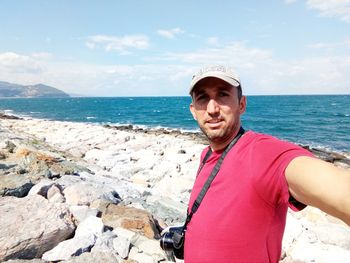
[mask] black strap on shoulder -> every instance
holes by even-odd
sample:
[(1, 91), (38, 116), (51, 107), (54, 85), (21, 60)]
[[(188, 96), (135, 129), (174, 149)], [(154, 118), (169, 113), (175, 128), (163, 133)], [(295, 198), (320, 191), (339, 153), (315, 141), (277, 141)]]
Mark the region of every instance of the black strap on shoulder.
[(197, 175), (198, 176), (204, 165), (208, 159), (211, 155), (212, 154), (212, 150), (211, 150), (210, 146), (208, 147), (209, 149), (206, 154), (204, 158), (203, 159), (203, 160), (198, 170)]
[[(226, 148), (225, 150), (221, 155), (210, 175), (204, 185), (201, 191), (198, 195), (193, 205), (190, 213), (187, 213), (187, 216), (186, 221), (184, 226), (184, 230), (186, 229), (187, 225), (190, 221), (194, 213), (196, 212), (200, 205), (212, 182), (216, 176), (219, 171), (223, 161), (227, 154), (231, 149), (234, 146), (244, 133), (245, 131), (241, 126), (240, 129), (237, 135), (236, 136), (230, 143)], [(203, 160), (198, 173), (199, 174), (205, 163), (211, 154), (212, 152), (210, 148)]]

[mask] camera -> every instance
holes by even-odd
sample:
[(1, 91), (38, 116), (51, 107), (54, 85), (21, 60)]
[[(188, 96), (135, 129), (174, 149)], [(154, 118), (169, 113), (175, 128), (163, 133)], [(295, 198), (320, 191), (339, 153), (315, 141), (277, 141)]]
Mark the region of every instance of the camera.
[(177, 226), (175, 227), (170, 227), (164, 230), (160, 240), (160, 246), (164, 251), (169, 252), (173, 252), (174, 256), (179, 259), (183, 259), (184, 257), (184, 245), (185, 235), (184, 226)]

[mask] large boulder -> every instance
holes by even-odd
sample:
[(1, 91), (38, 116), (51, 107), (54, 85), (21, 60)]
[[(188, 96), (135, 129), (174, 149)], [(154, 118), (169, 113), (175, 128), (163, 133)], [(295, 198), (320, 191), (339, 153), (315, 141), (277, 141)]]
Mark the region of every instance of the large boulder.
[(51, 203), (43, 197), (39, 195), (34, 195), (23, 198), (7, 197), (0, 198), (0, 224), (1, 228), (0, 235), (0, 261), (12, 259), (29, 259), (41, 257), (44, 252), (51, 249), (64, 240), (71, 236), (75, 229), (71, 216), (67, 208), (64, 204), (56, 203)]
[(52, 261), (67, 260), (74, 256), (78, 256), (85, 252), (89, 252), (94, 245), (97, 237), (102, 235), (104, 228), (101, 218), (98, 218), (93, 216), (89, 216), (89, 217), (79, 224), (75, 232), (74, 238), (59, 243), (56, 247), (51, 250), (44, 253), (42, 259), (48, 261)]

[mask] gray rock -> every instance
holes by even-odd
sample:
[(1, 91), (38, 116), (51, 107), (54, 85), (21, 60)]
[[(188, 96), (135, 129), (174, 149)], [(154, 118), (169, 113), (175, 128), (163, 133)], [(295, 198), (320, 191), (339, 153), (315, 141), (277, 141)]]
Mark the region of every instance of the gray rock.
[(4, 262), (9, 263), (44, 263), (46, 262), (40, 259), (25, 260), (17, 259), (15, 260), (9, 260)]
[(9, 196), (22, 197), (26, 196), (34, 184), (31, 182), (29, 178), (23, 175), (19, 175), (10, 173), (11, 174), (0, 175), (0, 196)]
[(117, 236), (114, 232), (110, 231), (105, 231), (107, 232), (102, 233), (102, 235), (99, 235), (96, 241), (94, 246), (91, 251), (92, 253), (94, 250), (103, 251), (110, 251), (114, 250), (113, 245), (113, 241)]
[(17, 147), (13, 142), (9, 141), (7, 141), (6, 144), (6, 148), (5, 148), (9, 153), (13, 153), (16, 147)]
[(0, 160), (2, 160), (6, 159), (6, 154), (1, 151), (0, 152)]
[(39, 195), (34, 195), (23, 198), (7, 197), (0, 198), (0, 223), (1, 227), (0, 236), (0, 261), (12, 259), (32, 259), (36, 257), (41, 257), (42, 254), (70, 236), (76, 228), (70, 218), (69, 212), (64, 204), (49, 203), (46, 199)]
[(0, 172), (1, 172), (0, 174), (4, 174), (8, 173), (7, 174), (11, 172), (13, 172), (16, 170), (13, 168), (17, 166), (17, 164), (11, 163), (12, 164), (4, 163), (0, 163)]

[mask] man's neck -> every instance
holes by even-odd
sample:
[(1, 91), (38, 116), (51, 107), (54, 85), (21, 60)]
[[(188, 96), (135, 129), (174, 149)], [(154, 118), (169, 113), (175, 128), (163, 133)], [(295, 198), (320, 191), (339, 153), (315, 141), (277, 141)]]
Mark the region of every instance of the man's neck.
[(225, 149), (230, 143), (238, 134), (241, 126), (239, 125), (237, 129), (231, 134), (233, 135), (224, 140), (220, 142), (216, 142), (214, 141), (210, 142), (210, 147), (213, 152), (217, 152)]

